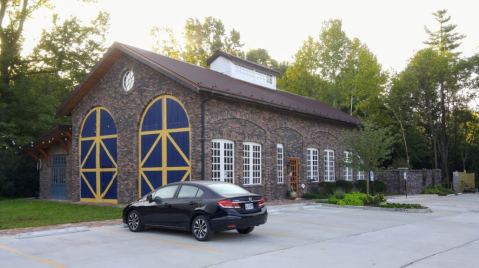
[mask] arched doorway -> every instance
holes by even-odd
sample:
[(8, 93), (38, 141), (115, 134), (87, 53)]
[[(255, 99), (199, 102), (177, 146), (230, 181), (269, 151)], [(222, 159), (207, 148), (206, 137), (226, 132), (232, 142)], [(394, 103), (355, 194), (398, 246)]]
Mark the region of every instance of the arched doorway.
[(147, 107), (141, 120), (139, 138), (139, 195), (141, 196), (160, 186), (173, 182), (189, 180), (191, 171), (190, 154), (190, 138), (191, 130), (187, 113), (180, 101), (171, 96), (160, 96), (152, 101)]
[(81, 127), (80, 138), (80, 172), (81, 201), (92, 202), (98, 202), (117, 203), (117, 133), (115, 124), (109, 111), (101, 107), (96, 107), (89, 112), (86, 116)]

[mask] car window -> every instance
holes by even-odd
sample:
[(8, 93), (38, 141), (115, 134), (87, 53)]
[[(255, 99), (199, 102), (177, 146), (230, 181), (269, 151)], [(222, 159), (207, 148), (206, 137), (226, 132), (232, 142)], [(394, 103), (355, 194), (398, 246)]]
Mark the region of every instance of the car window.
[(169, 186), (158, 189), (153, 195), (153, 198), (159, 197), (163, 199), (168, 198), (173, 198), (174, 195), (178, 187), (178, 185), (172, 185), (174, 186)]
[(203, 192), (202, 190), (195, 186), (183, 185), (180, 190), (178, 194), (178, 198), (190, 198), (201, 197), (202, 195), (198, 196), (198, 192), (200, 191)]
[(238, 186), (233, 184), (226, 183), (224, 184), (214, 184), (208, 185), (208, 187), (217, 193), (222, 195), (225, 194), (245, 194), (250, 193), (250, 192)]

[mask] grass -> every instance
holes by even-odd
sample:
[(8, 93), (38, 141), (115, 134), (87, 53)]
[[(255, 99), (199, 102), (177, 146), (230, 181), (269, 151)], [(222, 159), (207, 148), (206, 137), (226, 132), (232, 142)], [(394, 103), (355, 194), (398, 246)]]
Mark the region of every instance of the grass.
[(90, 205), (84, 205), (56, 202), (36, 200), (14, 199), (0, 199), (0, 230), (7, 229), (44, 226), (71, 223), (94, 221), (98, 221), (114, 219), (121, 219), (123, 208), (119, 207), (98, 206)]

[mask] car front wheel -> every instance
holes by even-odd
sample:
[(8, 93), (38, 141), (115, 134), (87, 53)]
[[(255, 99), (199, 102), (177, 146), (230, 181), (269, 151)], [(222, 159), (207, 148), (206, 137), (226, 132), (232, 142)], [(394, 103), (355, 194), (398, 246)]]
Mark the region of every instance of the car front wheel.
[(129, 226), (130, 231), (134, 232), (138, 232), (142, 231), (143, 228), (140, 216), (136, 210), (131, 210), (133, 211), (129, 212), (127, 220), (128, 228)]
[(199, 241), (206, 241), (210, 240), (213, 235), (213, 230), (212, 232), (211, 227), (206, 217), (202, 215), (199, 215), (193, 220), (191, 229), (192, 231), (193, 236)]
[(237, 229), (237, 232), (241, 234), (247, 234), (253, 231), (254, 229), (254, 225), (253, 227), (249, 227), (241, 229)]

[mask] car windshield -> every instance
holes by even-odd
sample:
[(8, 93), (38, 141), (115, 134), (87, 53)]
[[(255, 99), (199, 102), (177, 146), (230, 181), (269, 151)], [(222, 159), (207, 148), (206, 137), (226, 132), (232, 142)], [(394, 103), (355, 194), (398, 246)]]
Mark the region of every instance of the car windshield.
[(230, 194), (246, 194), (250, 193), (250, 192), (236, 185), (227, 183), (229, 184), (214, 184), (208, 185), (208, 187), (217, 193), (221, 195)]

